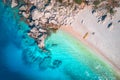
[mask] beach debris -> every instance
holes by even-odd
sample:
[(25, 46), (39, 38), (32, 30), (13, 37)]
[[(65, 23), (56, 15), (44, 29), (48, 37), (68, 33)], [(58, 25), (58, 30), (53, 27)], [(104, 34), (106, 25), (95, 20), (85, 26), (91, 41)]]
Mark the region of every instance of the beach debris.
[(86, 39), (88, 35), (88, 33), (87, 31), (83, 37), (83, 39)]

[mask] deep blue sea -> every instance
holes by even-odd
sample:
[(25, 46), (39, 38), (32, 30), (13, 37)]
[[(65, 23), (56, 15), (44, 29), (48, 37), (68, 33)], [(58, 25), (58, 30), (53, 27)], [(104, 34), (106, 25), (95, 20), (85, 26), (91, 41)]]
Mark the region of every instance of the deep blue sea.
[(45, 42), (47, 51), (42, 51), (44, 50), (39, 49), (35, 41), (27, 35), (27, 31), (28, 32), (30, 28), (28, 26), (25, 22), (26, 21), (21, 20), (19, 14), (18, 16), (18, 12), (17, 8), (12, 9), (9, 5), (2, 4), (2, 0), (0, 3), (0, 80), (116, 80), (116, 75), (114, 71), (109, 65), (91, 53), (93, 53), (93, 52), (89, 50), (86, 46), (74, 39), (66, 33), (62, 31), (58, 31), (57, 33), (53, 33)]

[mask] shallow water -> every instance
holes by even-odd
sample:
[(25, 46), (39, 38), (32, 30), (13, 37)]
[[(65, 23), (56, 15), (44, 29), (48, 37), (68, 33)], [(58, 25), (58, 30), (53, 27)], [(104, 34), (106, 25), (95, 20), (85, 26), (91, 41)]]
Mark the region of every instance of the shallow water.
[[(28, 36), (27, 37), (27, 32), (29, 29), (28, 25), (23, 21), (20, 21), (19, 17), (17, 14), (17, 9), (13, 10), (9, 6), (5, 6), (1, 1), (0, 3), (0, 80), (116, 80), (116, 76), (111, 67), (103, 61), (98, 58), (97, 57), (88, 47), (78, 41), (68, 34), (62, 31), (58, 31), (47, 38), (45, 42), (46, 46), (47, 52), (45, 52), (39, 49), (34, 40)], [(55, 63), (54, 62), (54, 61), (59, 61)]]

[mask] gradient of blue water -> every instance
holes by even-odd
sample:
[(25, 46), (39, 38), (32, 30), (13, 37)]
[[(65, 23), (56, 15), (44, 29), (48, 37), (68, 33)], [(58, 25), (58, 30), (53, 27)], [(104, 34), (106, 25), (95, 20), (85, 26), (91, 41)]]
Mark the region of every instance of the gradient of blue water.
[[(62, 60), (62, 64), (59, 68), (55, 69), (50, 69), (50, 68), (44, 71), (40, 69), (39, 68), (36, 62), (31, 65), (26, 65), (24, 62), (23, 57), (22, 59), (23, 54), (28, 54), (22, 52), (25, 50), (29, 52), (30, 49), (35, 55), (35, 56), (39, 56), (43, 57), (46, 55), (41, 55), (39, 54), (43, 52), (38, 52), (38, 49), (36, 44), (35, 44), (33, 39), (27, 36), (27, 34), (26, 34), (29, 29), (27, 25), (22, 21), (19, 20), (19, 16), (17, 15), (16, 14), (17, 10), (14, 10), (12, 9), (8, 6), (2, 5), (4, 4), (0, 2), (0, 80), (89, 80), (98, 80), (101, 78), (102, 80), (106, 80), (106, 78), (110, 80), (114, 80), (115, 79), (114, 75), (107, 67), (100, 63), (99, 62), (101, 61), (93, 61), (97, 59), (93, 59), (83, 54), (87, 54), (87, 51), (86, 53), (75, 49), (73, 46), (78, 43), (71, 43), (69, 39), (69, 42), (66, 40), (70, 38), (69, 37), (67, 38), (61, 31), (55, 34), (54, 34), (47, 39), (46, 42), (47, 49), (49, 49), (51, 53), (52, 57), (53, 60), (58, 59)], [(98, 71), (95, 69), (97, 65), (100, 65), (100, 67)], [(53, 46), (52, 45), (52, 44), (57, 44)], [(84, 49), (82, 46), (81, 50)], [(93, 64), (89, 63), (92, 62), (93, 62)], [(76, 54), (78, 54), (77, 55), (73, 55)], [(77, 56), (78, 56), (80, 57), (78, 58)], [(64, 42), (64, 46), (63, 44)]]
[[(23, 21), (19, 21), (19, 16), (17, 15), (15, 16), (14, 10), (13, 10), (8, 6), (2, 4), (4, 3), (0, 2), (0, 80), (50, 80), (48, 79), (53, 80), (59, 79), (62, 80), (61, 77), (64, 76), (60, 74), (62, 73), (57, 70), (40, 71), (35, 64), (33, 67), (28, 65), (25, 65), (24, 62), (23, 57), (22, 59), (23, 51), (24, 49), (29, 47), (32, 50), (36, 47), (38, 46), (35, 44), (31, 47), (30, 45), (35, 41), (27, 36), (26, 31), (30, 29), (28, 27)], [(23, 37), (28, 37), (28, 38), (23, 39)], [(21, 30), (19, 29), (20, 27), (21, 29)], [(17, 12), (16, 10), (15, 12)]]

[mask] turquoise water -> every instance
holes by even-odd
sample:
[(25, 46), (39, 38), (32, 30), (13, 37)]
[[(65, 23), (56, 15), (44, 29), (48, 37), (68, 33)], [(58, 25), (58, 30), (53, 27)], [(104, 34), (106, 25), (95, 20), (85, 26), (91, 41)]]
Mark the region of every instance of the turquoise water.
[[(27, 35), (27, 32), (29, 29), (28, 25), (23, 21), (21, 21), (19, 16), (17, 14), (17, 9), (11, 9), (9, 6), (5, 5), (1, 2), (0, 3), (0, 80), (116, 80), (116, 76), (111, 67), (103, 61), (98, 58), (88, 47), (78, 41), (68, 34), (62, 31), (58, 31), (47, 38), (45, 42), (47, 51), (43, 51), (40, 49), (38, 47), (34, 40)], [(55, 64), (54, 61), (58, 61)]]

